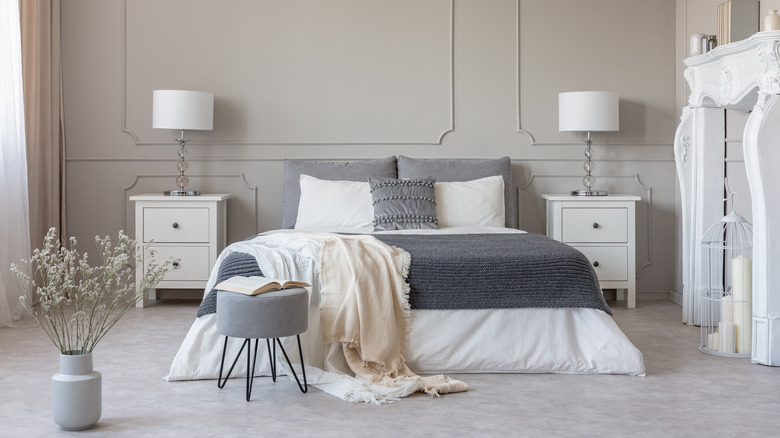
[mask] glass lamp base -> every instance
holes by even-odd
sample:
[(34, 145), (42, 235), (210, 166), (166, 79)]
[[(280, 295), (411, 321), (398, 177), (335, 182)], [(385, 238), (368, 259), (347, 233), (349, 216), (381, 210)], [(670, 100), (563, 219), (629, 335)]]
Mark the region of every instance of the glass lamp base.
[(607, 196), (608, 192), (607, 191), (597, 190), (588, 190), (584, 189), (582, 190), (575, 190), (570, 192), (571, 196)]
[(164, 197), (165, 196), (197, 196), (201, 194), (200, 191), (194, 190), (180, 190), (176, 189), (178, 190), (172, 190), (163, 192)]

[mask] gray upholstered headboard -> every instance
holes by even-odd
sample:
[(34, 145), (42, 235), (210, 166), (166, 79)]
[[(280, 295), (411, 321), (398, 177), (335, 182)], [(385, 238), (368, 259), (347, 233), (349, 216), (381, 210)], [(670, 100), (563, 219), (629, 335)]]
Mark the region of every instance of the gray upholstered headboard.
[(285, 160), (284, 165), (283, 198), (283, 208), (282, 228), (294, 228), (297, 219), (300, 196), (300, 187), (299, 180), (301, 173), (322, 179), (352, 181), (366, 181), (368, 177), (399, 178), (409, 178), (432, 177), (441, 182), (467, 181), (501, 174), (504, 180), (505, 222), (506, 227), (515, 227), (515, 214), (513, 188), (511, 174), (511, 162), (509, 157), (482, 160), (436, 159), (419, 159), (400, 156), (372, 160), (346, 161)]
[(282, 218), (282, 228), (294, 228), (297, 219), (300, 196), (300, 184), (299, 180), (301, 173), (317, 178), (329, 180), (356, 181), (367, 181), (368, 177), (397, 178), (396, 156), (381, 159), (345, 162), (304, 160), (285, 160), (284, 167)]
[(496, 159), (476, 160), (441, 159), (416, 159), (399, 155), (397, 164), (398, 170), (398, 178), (409, 178), (432, 177), (439, 182), (468, 181), (501, 174), (504, 180), (505, 227), (515, 228), (514, 200), (511, 173), (511, 162), (509, 156)]

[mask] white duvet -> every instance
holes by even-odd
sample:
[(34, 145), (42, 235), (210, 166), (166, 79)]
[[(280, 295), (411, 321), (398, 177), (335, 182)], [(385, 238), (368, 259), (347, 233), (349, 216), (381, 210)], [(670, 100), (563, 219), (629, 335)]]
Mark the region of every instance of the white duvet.
[[(642, 354), (626, 337), (607, 313), (594, 309), (572, 308), (525, 308), (512, 309), (412, 310), (410, 332), (404, 350), (408, 366), (417, 373), (540, 373), (645, 375)], [(319, 327), (319, 295), (318, 246), (315, 242), (290, 233), (297, 230), (282, 230), (261, 235), (251, 240), (232, 244), (221, 253), (212, 272), (205, 291), (210, 291), (215, 282), (220, 263), (230, 252), (245, 252), (254, 255), (262, 272), (269, 277), (304, 280), (312, 284), (310, 297), (309, 328), (301, 337), (307, 376), (314, 386), (347, 400), (380, 402), (397, 398), (395, 393), (378, 394), (366, 385), (345, 374), (349, 371), (324, 342)], [(216, 331), (216, 314), (196, 318), (174, 359), (165, 381), (217, 379), (224, 340)], [(481, 227), (438, 230), (413, 230), (397, 232), (421, 234), (442, 233), (499, 233), (522, 232), (514, 229)], [(260, 348), (255, 375), (271, 375), (266, 350)], [(294, 363), (299, 364), (295, 338), (288, 338), (283, 342)], [(226, 358), (233, 360), (242, 340), (230, 339)], [(245, 361), (239, 359), (233, 376), (246, 375)], [(304, 230), (311, 233), (324, 230)]]

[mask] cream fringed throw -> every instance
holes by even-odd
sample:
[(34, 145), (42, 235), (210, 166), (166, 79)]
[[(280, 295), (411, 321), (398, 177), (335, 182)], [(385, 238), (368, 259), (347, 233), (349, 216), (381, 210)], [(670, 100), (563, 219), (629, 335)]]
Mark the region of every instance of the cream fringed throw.
[(348, 365), (357, 377), (369, 383), (397, 389), (391, 395), (401, 397), (420, 390), (432, 395), (468, 390), (468, 384), (439, 375), (423, 377), (416, 375), (406, 365), (401, 346), (408, 333), (410, 311), (408, 301), (409, 287), (406, 280), (410, 262), (410, 255), (404, 250), (386, 245), (372, 236), (362, 235), (349, 236), (339, 235), (309, 235), (322, 242), (321, 267), (321, 328), (327, 342), (341, 345)]

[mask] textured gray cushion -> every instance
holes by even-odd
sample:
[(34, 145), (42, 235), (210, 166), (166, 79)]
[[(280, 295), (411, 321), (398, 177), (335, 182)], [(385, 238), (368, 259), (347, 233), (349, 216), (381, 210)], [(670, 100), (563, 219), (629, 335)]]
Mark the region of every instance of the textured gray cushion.
[(439, 182), (468, 181), (501, 174), (504, 180), (505, 220), (505, 226), (515, 228), (515, 214), (513, 189), (511, 174), (511, 162), (509, 157), (485, 160), (431, 159), (416, 159), (403, 156), (398, 156), (398, 178), (413, 178), (430, 177), (434, 178)]
[(292, 288), (258, 294), (253, 296), (227, 291), (217, 291), (217, 330), (219, 334), (239, 338), (277, 338), (297, 335), (306, 331), (308, 326), (308, 293), (306, 289), (300, 288)]
[(435, 192), (434, 187), (435, 179), (431, 178), (400, 179), (390, 178), (370, 178), (368, 180), (374, 207), (374, 230), (379, 231), (405, 229), (437, 229), (437, 223), (435, 205)]
[(397, 178), (396, 157), (388, 157), (381, 159), (345, 162), (302, 160), (285, 160), (284, 165), (283, 194), (283, 201), (282, 208), (283, 212), (282, 223), (282, 228), (294, 228), (298, 213), (298, 207), (300, 199), (300, 189), (299, 176), (303, 174), (322, 179), (337, 181), (367, 181), (367, 177), (380, 177)]

